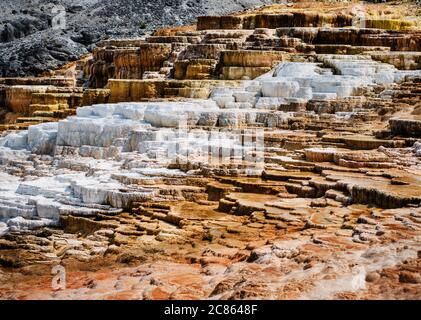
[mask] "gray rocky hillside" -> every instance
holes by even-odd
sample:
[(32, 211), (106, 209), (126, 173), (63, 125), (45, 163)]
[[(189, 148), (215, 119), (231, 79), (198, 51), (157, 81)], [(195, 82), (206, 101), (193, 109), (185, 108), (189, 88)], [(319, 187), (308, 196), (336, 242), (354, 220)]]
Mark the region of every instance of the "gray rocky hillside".
[[(147, 32), (161, 26), (190, 24), (194, 22), (196, 17), (202, 15), (225, 14), (276, 2), (268, 0), (119, 0), (0, 0), (0, 5), (3, 11), (0, 20), (0, 77), (23, 76), (37, 75), (79, 58), (83, 54), (87, 53), (97, 41), (108, 38), (136, 37), (141, 36)], [(65, 28), (53, 28), (62, 26), (64, 20)]]

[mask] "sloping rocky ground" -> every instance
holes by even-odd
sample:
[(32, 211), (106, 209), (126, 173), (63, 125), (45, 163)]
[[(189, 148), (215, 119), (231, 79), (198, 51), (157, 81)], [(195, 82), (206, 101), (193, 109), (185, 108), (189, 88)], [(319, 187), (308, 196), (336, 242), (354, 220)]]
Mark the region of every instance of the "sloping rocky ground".
[[(370, 28), (356, 27), (348, 6), (330, 4), (316, 11), (314, 2), (291, 7), (277, 6), (241, 15), (198, 18), (197, 29), (164, 29), (143, 40), (110, 40), (99, 43), (92, 57), (55, 72), (56, 78), (1, 79), (0, 99), (9, 109), (9, 124), (3, 126), (0, 141), (0, 298), (10, 299), (420, 299), (421, 215), (421, 80), (419, 28), (399, 14), (393, 19), (365, 19)], [(52, 284), (52, 272), (58, 264), (65, 268), (66, 287), (58, 291)], [(372, 4), (368, 10), (397, 10), (393, 7)], [(58, 76), (70, 71), (77, 79)], [(76, 87), (83, 82), (91, 88)]]
[[(144, 0), (117, 1), (109, 0), (58, 0), (54, 1), (44, 0), (19, 0), (13, 1), (1, 0), (2, 14), (0, 21), (0, 77), (38, 75), (56, 68), (70, 61), (75, 61), (90, 50), (95, 43), (102, 39), (128, 37), (134, 38), (143, 35), (154, 28), (170, 25), (183, 25), (193, 23), (197, 16), (202, 15), (225, 14), (271, 3), (273, 1), (265, 0), (158, 0), (154, 1)], [(62, 21), (60, 5), (65, 9), (65, 28), (56, 30), (52, 27), (56, 17), (58, 22)]]

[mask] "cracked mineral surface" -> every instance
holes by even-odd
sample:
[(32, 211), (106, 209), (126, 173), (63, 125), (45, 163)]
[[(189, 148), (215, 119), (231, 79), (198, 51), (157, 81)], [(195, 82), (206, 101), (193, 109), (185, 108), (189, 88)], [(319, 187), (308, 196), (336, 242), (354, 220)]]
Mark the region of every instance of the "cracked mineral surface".
[[(110, 39), (99, 42), (91, 55), (51, 72), (48, 77), (0, 78), (0, 299), (421, 299), (421, 33), (418, 19), (411, 16), (418, 8), (413, 4), (367, 4), (355, 11), (356, 3), (302, 2), (268, 6), (232, 15), (199, 17), (196, 25), (161, 29), (148, 37), (132, 39)], [(56, 266), (64, 267), (65, 286), (55, 287)]]

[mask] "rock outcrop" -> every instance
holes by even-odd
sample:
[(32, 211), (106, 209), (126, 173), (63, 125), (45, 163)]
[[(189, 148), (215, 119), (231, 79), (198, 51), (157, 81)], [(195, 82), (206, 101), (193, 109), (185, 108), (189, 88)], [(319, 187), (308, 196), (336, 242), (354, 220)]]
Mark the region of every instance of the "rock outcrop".
[[(0, 103), (8, 108), (8, 123), (0, 137), (0, 231), (0, 297), (22, 299), (263, 299), (419, 299), (420, 293), (419, 271), (421, 214), (421, 158), (419, 32), (411, 23), (367, 19), (369, 28), (359, 28), (348, 9), (302, 12), (303, 3), (295, 7), (277, 6), (236, 15), (199, 18), (197, 29), (164, 29), (145, 39), (106, 40), (98, 44), (93, 59), (53, 72), (50, 79), (0, 79)], [(50, 290), (52, 265), (63, 264), (73, 286), (56, 292)], [(60, 75), (70, 70), (78, 76), (71, 82)]]
[(82, 88), (75, 87), (75, 80), (70, 78), (26, 78), (18, 79), (6, 78), (0, 80), (0, 105), (8, 112), (13, 115), (10, 121), (5, 121), (0, 126), (0, 131), (11, 129), (27, 129), (29, 125), (33, 125), (38, 123), (58, 120), (74, 114), (76, 108), (82, 104), (83, 93)]
[(92, 50), (96, 42), (110, 38), (142, 37), (148, 34), (157, 28), (172, 25), (182, 26), (188, 24), (193, 23), (198, 16), (203, 15), (225, 14), (272, 3), (272, 0), (158, 0), (154, 1), (146, 0), (132, 0), (128, 2), (124, 0), (59, 0), (55, 1), (43, 0), (16, 0), (2, 3), (2, 18), (0, 22), (0, 77), (12, 77), (37, 76), (62, 66), (69, 62), (75, 61)]

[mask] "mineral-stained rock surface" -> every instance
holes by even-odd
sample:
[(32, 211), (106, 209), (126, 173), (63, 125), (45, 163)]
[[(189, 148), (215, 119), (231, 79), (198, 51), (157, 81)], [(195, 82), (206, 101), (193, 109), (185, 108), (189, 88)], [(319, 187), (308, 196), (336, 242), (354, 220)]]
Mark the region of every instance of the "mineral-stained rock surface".
[(198, 16), (208, 14), (225, 14), (254, 7), (273, 3), (273, 0), (132, 0), (18, 0), (11, 1), (1, 0), (2, 14), (0, 18), (0, 77), (38, 75), (63, 65), (70, 61), (75, 61), (91, 50), (95, 43), (103, 39), (114, 38), (143, 36), (158, 27), (193, 23)]
[[(0, 298), (11, 299), (421, 299), (421, 108), (420, 31), (416, 20), (408, 20), (405, 15), (384, 4), (367, 6), (366, 19), (356, 18), (349, 5), (300, 3), (274, 6), (235, 15), (199, 18), (197, 26), (160, 30), (146, 39), (116, 39), (99, 42), (92, 56), (53, 72), (46, 78), (0, 78), (0, 102), (3, 107), (0, 146)], [(57, 265), (65, 267), (65, 287), (51, 286)], [(373, 14), (386, 8), (395, 12), (393, 19), (383, 15), (381, 19)]]

